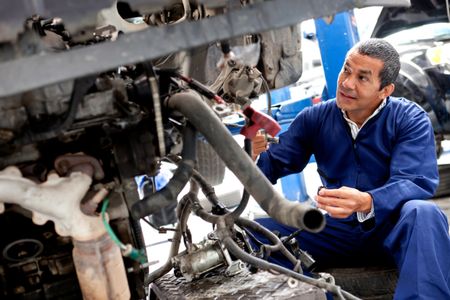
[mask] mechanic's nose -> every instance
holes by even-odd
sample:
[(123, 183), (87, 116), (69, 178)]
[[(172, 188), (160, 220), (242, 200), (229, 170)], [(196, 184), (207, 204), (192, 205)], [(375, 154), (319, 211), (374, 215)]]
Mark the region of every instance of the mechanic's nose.
[(352, 76), (348, 76), (344, 78), (342, 82), (342, 85), (344, 88), (353, 90), (355, 87), (355, 81), (353, 77)]

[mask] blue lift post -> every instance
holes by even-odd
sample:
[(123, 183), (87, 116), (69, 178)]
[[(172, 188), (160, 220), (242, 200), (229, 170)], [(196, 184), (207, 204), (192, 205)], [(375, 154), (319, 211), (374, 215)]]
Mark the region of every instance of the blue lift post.
[(359, 41), (359, 37), (356, 24), (356, 20), (352, 11), (346, 11), (330, 17), (315, 20), (316, 34), (321, 54), (322, 61), (326, 82), (326, 89), (322, 97), (322, 100), (326, 100), (335, 98), (336, 94), (337, 81), (338, 75), (345, 60), (346, 53)]
[[(359, 41), (359, 36), (357, 30), (356, 23), (353, 11), (346, 11), (330, 17), (315, 20), (316, 31), (316, 35), (319, 45), (326, 82), (322, 97), (323, 102), (336, 96), (337, 79), (345, 58), (346, 53)], [(280, 124), (282, 128), (282, 132), (286, 130), (297, 114), (299, 112), (306, 107), (312, 105), (312, 99), (291, 99), (287, 101), (279, 101), (280, 96), (286, 97), (285, 100), (290, 98), (290, 95), (286, 95), (286, 90), (281, 89), (270, 93), (277, 103), (278, 102), (278, 108), (273, 111), (273, 116)], [(294, 174), (281, 178), (281, 183), (283, 194), (288, 200), (301, 202), (307, 201), (309, 197), (307, 193), (304, 175), (302, 172), (298, 174)], [(309, 59), (305, 57), (302, 59)]]
[[(304, 177), (303, 172), (296, 174), (292, 174), (284, 177), (280, 179), (281, 187), (284, 195), (286, 199), (293, 201), (301, 201), (299, 202), (307, 201), (309, 197), (307, 191)], [(290, 124), (298, 113), (300, 111), (309, 106), (313, 105), (313, 101), (312, 98), (305, 98), (307, 99), (285, 101), (275, 113), (275, 118), (279, 123), (281, 127), (280, 133), (286, 131)]]

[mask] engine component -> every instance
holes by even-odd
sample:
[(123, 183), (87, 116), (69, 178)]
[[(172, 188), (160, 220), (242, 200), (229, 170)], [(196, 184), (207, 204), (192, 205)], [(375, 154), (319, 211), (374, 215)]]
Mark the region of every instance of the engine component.
[(101, 299), (114, 299), (121, 300), (130, 299), (130, 293), (126, 277), (124, 265), (119, 248), (116, 246), (108, 235), (104, 234), (100, 238), (87, 241), (80, 241), (74, 240), (74, 244), (73, 257), (78, 278), (80, 284), (84, 299), (100, 300)]
[(258, 96), (261, 92), (262, 80), (262, 76), (260, 72), (255, 68), (245, 66), (234, 72), (227, 78), (224, 84), (223, 88), (225, 93), (231, 97), (235, 98), (237, 103), (243, 105), (249, 102), (249, 99)]
[(249, 99), (258, 96), (261, 92), (262, 83), (263, 79), (261, 73), (257, 68), (241, 64), (233, 60), (229, 60), (214, 83), (212, 84), (211, 89), (221, 96), (225, 101), (237, 103), (241, 105), (249, 104), (250, 100)]
[(189, 282), (200, 277), (205, 274), (220, 267), (226, 266), (224, 273), (227, 276), (233, 276), (241, 272), (246, 269), (246, 265), (240, 260), (233, 261), (228, 252), (216, 237), (214, 233), (210, 233), (207, 237), (211, 239), (204, 240), (197, 244), (193, 245), (192, 250), (188, 250), (176, 256), (171, 259), (173, 266), (175, 276), (182, 276)]
[(19, 239), (7, 245), (3, 250), (2, 254), (5, 259), (15, 262), (25, 260), (36, 257), (36, 256), (40, 255), (43, 249), (43, 244), (39, 240), (31, 239)]
[[(119, 249), (108, 236), (99, 216), (88, 216), (83, 214), (80, 207), (81, 200), (85, 195), (92, 181), (91, 176), (78, 172), (71, 173), (69, 177), (60, 177), (55, 174), (50, 174), (46, 182), (37, 184), (23, 177), (19, 170), (15, 167), (10, 167), (0, 172), (0, 198), (4, 202), (17, 204), (31, 211), (33, 215), (32, 219), (34, 223), (42, 225), (51, 219), (55, 224), (55, 231), (62, 236), (72, 236), (74, 244), (73, 257), (81, 290), (85, 299), (129, 299), (130, 295), (127, 282), (124, 264)], [(7, 256), (10, 250), (25, 244), (23, 240), (15, 243), (5, 248)], [(32, 249), (28, 255), (30, 259), (36, 255), (38, 249)], [(4, 211), (4, 204), (1, 202), (0, 212)], [(73, 160), (70, 167), (77, 167)], [(81, 165), (85, 164), (85, 160)], [(99, 193), (103, 193), (102, 189)]]
[(223, 252), (224, 250), (218, 241), (205, 240), (201, 243), (196, 245), (196, 249), (189, 253), (182, 253), (172, 259), (175, 275), (184, 277), (189, 282), (214, 269), (227, 264), (224, 253)]
[(104, 173), (102, 169), (98, 160), (92, 157), (86, 155), (78, 154), (74, 155), (66, 154), (56, 158), (54, 163), (55, 169), (60, 175), (64, 176), (72, 173), (78, 171), (87, 174), (97, 180), (100, 180), (104, 178)]
[(187, 124), (183, 137), (183, 149), (182, 156), (183, 158), (169, 183), (162, 189), (156, 193), (152, 194), (140, 201), (134, 204), (132, 208), (132, 213), (135, 218), (138, 219), (151, 214), (176, 201), (179, 194), (191, 177), (195, 163), (195, 130), (188, 125)]
[[(50, 175), (47, 181), (41, 184), (37, 184), (27, 179), (22, 177), (20, 171), (15, 167), (10, 167), (0, 172), (0, 199), (4, 202), (17, 204), (33, 212), (33, 222), (37, 224), (43, 224), (50, 220), (54, 221), (56, 231), (63, 236), (71, 236), (78, 240), (86, 240), (98, 238), (105, 232), (99, 217), (92, 217), (84, 215), (79, 208), (79, 204), (93, 180), (88, 176), (79, 172), (70, 174), (70, 177), (60, 177), (55, 174)], [(5, 206), (1, 203), (0, 213)]]

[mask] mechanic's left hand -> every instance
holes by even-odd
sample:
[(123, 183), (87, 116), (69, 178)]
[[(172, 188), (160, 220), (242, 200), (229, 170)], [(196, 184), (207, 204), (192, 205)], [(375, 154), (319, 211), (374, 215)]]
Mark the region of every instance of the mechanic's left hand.
[(260, 132), (258, 132), (256, 136), (253, 138), (252, 143), (252, 159), (255, 161), (259, 154), (267, 150), (268, 143), (265, 136)]
[(338, 189), (331, 189), (321, 188), (317, 196), (315, 197), (318, 204), (318, 208), (322, 209), (328, 212), (331, 217), (338, 218), (345, 218), (356, 212), (361, 212), (366, 213), (370, 212), (372, 205), (372, 196), (368, 193), (359, 191), (357, 189), (344, 186)]

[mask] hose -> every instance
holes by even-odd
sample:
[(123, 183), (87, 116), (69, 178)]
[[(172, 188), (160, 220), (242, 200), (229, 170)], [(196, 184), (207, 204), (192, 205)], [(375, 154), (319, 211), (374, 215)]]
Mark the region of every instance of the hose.
[(245, 188), (268, 214), (270, 216), (279, 222), (294, 227), (304, 229), (311, 232), (319, 232), (325, 227), (325, 218), (319, 210), (297, 202), (290, 202), (286, 200), (277, 193), (268, 180), (255, 165), (251, 158), (245, 154), (227, 129), (206, 103), (203, 102), (200, 96), (192, 91), (178, 93), (172, 96), (167, 100), (166, 105), (170, 108), (178, 111), (187, 117), (192, 125), (205, 136), (208, 141), (229, 168), (237, 177), (241, 181)]
[[(212, 210), (214, 214), (222, 215), (228, 212), (224, 205), (220, 203), (213, 186), (207, 182), (207, 180), (202, 176), (198, 170), (194, 169), (192, 175), (192, 179), (190, 182), (191, 188), (190, 186), (190, 191), (196, 194), (198, 193), (198, 188), (201, 188), (202, 192), (206, 198), (212, 205)], [(177, 164), (181, 161), (181, 158), (177, 156), (169, 154), (166, 158), (172, 163)]]
[(278, 265), (274, 264), (251, 255), (242, 250), (233, 240), (224, 222), (217, 223), (218, 228), (217, 231), (218, 236), (226, 248), (231, 253), (237, 258), (254, 266), (260, 269), (267, 270), (273, 270), (285, 274), (303, 282), (310, 284), (317, 287), (325, 289), (329, 291), (335, 295), (340, 299), (360, 300), (359, 298), (347, 292), (342, 290), (339, 286), (315, 279), (293, 271)]
[(293, 265), (298, 266), (297, 269), (300, 269), (300, 261), (291, 253), (287, 249), (282, 242), (277, 236), (267, 229), (256, 222), (252, 221), (248, 219), (237, 216), (233, 218), (231, 213), (224, 215), (219, 216), (211, 214), (205, 211), (200, 204), (196, 194), (191, 192), (181, 199), (184, 200), (189, 199), (191, 202), (193, 212), (199, 217), (205, 221), (214, 224), (220, 223), (222, 219), (226, 224), (231, 224), (234, 222), (240, 226), (244, 228), (248, 228), (256, 232), (258, 232), (266, 236), (273, 245), (264, 245), (266, 251), (270, 252), (280, 251)]
[(179, 209), (179, 216), (178, 214), (179, 221), (176, 226), (174, 234), (172, 238), (172, 242), (170, 251), (169, 256), (165, 264), (156, 270), (151, 273), (147, 275), (144, 281), (144, 285), (147, 286), (154, 281), (169, 272), (173, 268), (171, 259), (178, 254), (179, 247), (181, 242), (182, 230), (184, 228), (186, 228), (186, 224), (191, 210), (191, 203), (187, 197), (183, 197), (178, 205)]
[(243, 218), (238, 218), (235, 223), (245, 228), (250, 228), (252, 231), (260, 233), (266, 236), (269, 240), (269, 241), (273, 243), (272, 245), (264, 245), (265, 249), (269, 250), (270, 252), (279, 251), (294, 265), (299, 265), (298, 259), (287, 249), (279, 238), (272, 232), (256, 222)]
[(208, 183), (206, 179), (196, 170), (194, 170), (193, 177), (192, 177), (195, 182), (199, 185), (202, 191), (202, 192), (206, 198), (210, 203), (212, 206), (212, 212), (217, 215), (223, 215), (227, 213), (228, 211), (226, 207), (221, 203), (220, 203), (215, 191), (214, 187)]
[[(229, 215), (217, 216), (207, 213), (200, 205), (195, 193), (190, 192), (185, 198), (189, 199), (193, 210), (199, 217), (206, 221), (217, 225), (217, 234), (220, 240), (223, 244), (235, 257), (260, 269), (279, 272), (285, 274), (303, 282), (325, 289), (337, 296), (337, 299), (346, 299), (356, 300), (360, 299), (342, 289), (338, 286), (312, 278), (256, 257), (245, 252), (232, 240), (229, 229), (230, 225), (233, 220), (229, 218)], [(277, 236), (256, 222), (243, 218), (237, 218), (236, 223), (241, 226), (263, 233), (273, 244), (264, 246), (271, 251), (279, 251), (289, 259), (295, 266), (295, 270), (301, 270), (300, 261), (287, 250)]]
[[(230, 216), (235, 220), (242, 214), (246, 207), (248, 203), (250, 196), (250, 195), (246, 189), (244, 188), (243, 194), (240, 202), (238, 206), (235, 210), (230, 213)], [(252, 153), (252, 142), (250, 139), (246, 138), (244, 140), (244, 149), (247, 154), (251, 157)]]
[(196, 155), (195, 148), (196, 150), (196, 133), (192, 126), (187, 123), (183, 133), (183, 143), (182, 158), (173, 176), (169, 182), (164, 188), (157, 192), (149, 195), (134, 204), (131, 209), (132, 216), (136, 219), (139, 219), (152, 214), (171, 204), (172, 203), (177, 201), (178, 195), (190, 179), (192, 175), (195, 163)]
[(75, 119), (80, 103), (83, 101), (84, 97), (88, 91), (94, 84), (97, 76), (95, 75), (85, 77), (76, 79), (74, 83), (70, 99), (69, 110), (59, 119), (63, 121), (59, 121), (52, 125), (44, 131), (40, 131), (30, 130), (31, 133), (25, 135), (15, 141), (15, 144), (20, 145), (25, 144), (34, 143), (47, 140), (58, 136), (71, 127)]
[(210, 223), (215, 224), (219, 221), (219, 219), (226, 217), (224, 216), (219, 216), (206, 212), (202, 207), (199, 202), (197, 195), (192, 193), (187, 194), (189, 195), (192, 205), (192, 211), (199, 217), (205, 221)]

